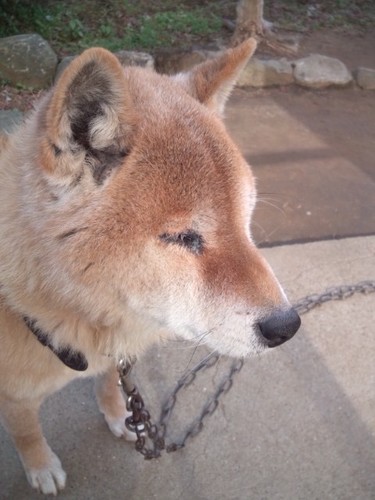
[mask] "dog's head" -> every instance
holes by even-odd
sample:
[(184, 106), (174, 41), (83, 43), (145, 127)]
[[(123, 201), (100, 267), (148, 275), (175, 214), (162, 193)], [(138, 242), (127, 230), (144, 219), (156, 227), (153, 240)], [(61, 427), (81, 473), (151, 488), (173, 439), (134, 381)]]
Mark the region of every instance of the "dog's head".
[(46, 269), (57, 266), (53, 281), (54, 289), (58, 280), (61, 291), (60, 304), (69, 303), (95, 324), (115, 325), (144, 344), (156, 340), (151, 328), (166, 330), (188, 339), (205, 343), (223, 353), (242, 356), (279, 345), (293, 336), (300, 324), (299, 316), (290, 306), (272, 271), (253, 243), (250, 232), (250, 221), (256, 198), (255, 184), (250, 168), (227, 134), (220, 117), (225, 101), (241, 70), (255, 49), (255, 41), (249, 40), (236, 48), (198, 66), (189, 73), (168, 77), (140, 68), (123, 68), (112, 54), (102, 49), (89, 49), (74, 61), (65, 71), (39, 111), (37, 137), (44, 137), (38, 146), (37, 166), (44, 180), (34, 187), (48, 197), (43, 206), (44, 240), (53, 259)]

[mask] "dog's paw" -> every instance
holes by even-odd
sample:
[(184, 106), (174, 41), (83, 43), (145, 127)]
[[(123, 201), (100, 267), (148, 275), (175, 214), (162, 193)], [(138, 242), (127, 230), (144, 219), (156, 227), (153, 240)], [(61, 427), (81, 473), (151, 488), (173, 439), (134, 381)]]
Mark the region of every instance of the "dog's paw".
[(28, 468), (26, 471), (27, 478), (31, 486), (40, 492), (46, 495), (50, 494), (57, 495), (58, 491), (63, 489), (65, 487), (66, 479), (66, 474), (62, 467), (60, 460), (52, 451), (49, 462), (50, 463), (43, 468), (39, 469)]
[(128, 411), (124, 416), (119, 418), (112, 418), (105, 415), (105, 419), (109, 428), (113, 434), (117, 437), (122, 437), (126, 440), (132, 442), (136, 441), (137, 437), (135, 433), (126, 428), (125, 421), (126, 418), (131, 415)]

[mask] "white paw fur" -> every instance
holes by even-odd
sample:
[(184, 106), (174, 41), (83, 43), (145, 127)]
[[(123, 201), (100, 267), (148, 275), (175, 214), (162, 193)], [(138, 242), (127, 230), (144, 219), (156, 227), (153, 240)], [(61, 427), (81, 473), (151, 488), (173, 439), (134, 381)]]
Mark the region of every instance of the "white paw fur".
[(125, 425), (125, 419), (131, 415), (127, 410), (123, 417), (117, 418), (110, 418), (105, 415), (105, 419), (111, 432), (117, 437), (124, 437), (128, 441), (134, 442), (137, 438), (136, 434), (127, 429)]
[(38, 469), (34, 469), (32, 468), (26, 469), (26, 476), (31, 486), (46, 495), (50, 494), (57, 495), (58, 491), (63, 489), (65, 487), (66, 479), (66, 474), (62, 467), (60, 460), (53, 452), (51, 452), (50, 461), (44, 468)]

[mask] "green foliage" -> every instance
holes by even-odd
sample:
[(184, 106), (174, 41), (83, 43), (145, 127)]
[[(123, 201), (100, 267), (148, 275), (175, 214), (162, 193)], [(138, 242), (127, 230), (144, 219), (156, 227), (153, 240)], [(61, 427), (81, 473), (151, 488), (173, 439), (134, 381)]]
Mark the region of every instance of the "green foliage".
[(77, 51), (92, 45), (101, 45), (113, 50), (120, 48), (150, 48), (171, 45), (183, 35), (187, 38), (205, 36), (220, 30), (222, 21), (214, 12), (218, 10), (212, 3), (203, 2), (203, 7), (178, 5), (172, 0), (153, 2), (129, 0), (112, 0), (108, 2), (97, 0), (82, 0), (78, 3), (71, 0), (60, 1), (46, 0), (0, 0), (0, 37), (29, 32), (36, 32), (48, 40), (57, 50), (62, 49)]
[(72, 41), (76, 41), (85, 37), (85, 28), (83, 24), (79, 19), (75, 18), (69, 20), (68, 25), (69, 33), (69, 37)]
[(203, 34), (210, 33), (219, 29), (221, 25), (220, 19), (212, 14), (203, 13), (198, 9), (191, 11), (185, 11), (181, 10), (156, 13), (152, 18), (146, 19), (145, 24), (149, 23), (153, 25), (160, 31), (166, 31), (171, 33), (188, 32), (195, 34)]
[(99, 33), (102, 37), (107, 38), (112, 37), (114, 36), (114, 32), (112, 26), (109, 24), (104, 24), (99, 27)]
[(40, 33), (43, 37), (49, 35), (48, 26), (50, 20), (41, 6), (37, 4), (30, 3), (26, 1), (18, 0), (0, 0), (0, 36), (4, 37), (25, 32), (35, 31)]
[[(165, 46), (190, 46), (194, 44), (204, 43), (211, 37), (220, 34), (228, 38), (229, 32), (221, 32), (223, 17), (235, 18), (237, 0), (153, 0), (59, 0), (0, 0), (0, 37), (36, 32), (48, 40), (56, 52), (78, 52), (89, 46), (100, 45), (111, 50), (128, 49), (152, 49)], [(265, 18), (275, 22), (279, 27), (301, 30), (316, 29), (321, 27), (339, 29), (365, 29), (375, 25), (375, 0), (327, 0), (318, 2), (306, 0), (265, 0)]]
[(149, 48), (164, 46), (173, 44), (182, 33), (194, 35), (206, 35), (219, 30), (221, 26), (221, 20), (216, 16), (212, 15), (204, 15), (197, 9), (189, 12), (181, 10), (161, 12), (150, 16), (146, 15), (141, 17), (138, 27), (128, 26), (125, 30), (123, 40), (125, 46), (132, 48), (136, 47)]

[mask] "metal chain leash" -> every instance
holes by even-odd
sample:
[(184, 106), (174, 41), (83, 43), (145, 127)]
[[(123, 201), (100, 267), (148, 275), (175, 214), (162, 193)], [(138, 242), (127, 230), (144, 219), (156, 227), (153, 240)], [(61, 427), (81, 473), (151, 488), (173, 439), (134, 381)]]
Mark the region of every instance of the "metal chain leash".
[[(129, 375), (135, 360), (127, 361), (121, 360), (118, 365), (119, 382), (125, 394), (127, 410), (131, 412), (131, 416), (127, 418), (125, 423), (127, 428), (136, 434), (135, 449), (143, 455), (145, 459), (158, 458), (164, 449), (167, 453), (183, 448), (187, 440), (194, 437), (202, 431), (205, 419), (213, 414), (219, 405), (220, 398), (228, 392), (232, 386), (235, 375), (240, 372), (244, 363), (243, 359), (234, 360), (230, 367), (228, 372), (219, 384), (215, 391), (202, 408), (199, 416), (187, 428), (182, 438), (178, 443), (174, 442), (166, 444), (165, 439), (168, 424), (177, 401), (177, 396), (181, 389), (191, 385), (200, 371), (208, 369), (214, 366), (220, 358), (219, 354), (213, 353), (204, 359), (194, 368), (181, 377), (173, 390), (162, 406), (160, 418), (157, 424), (152, 424), (150, 415), (145, 407), (144, 402), (137, 388), (131, 381)], [(375, 293), (375, 281), (364, 281), (353, 285), (346, 285), (330, 288), (320, 294), (314, 294), (304, 297), (294, 304), (295, 309), (302, 315), (327, 302), (347, 299), (358, 293), (365, 294)]]
[(294, 304), (295, 309), (301, 314), (305, 314), (314, 308), (324, 303), (331, 301), (344, 300), (351, 297), (355, 294), (359, 293), (366, 294), (375, 293), (375, 281), (363, 281), (353, 285), (345, 285), (326, 289), (326, 291), (321, 294), (314, 294), (304, 297)]

